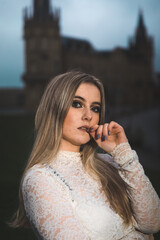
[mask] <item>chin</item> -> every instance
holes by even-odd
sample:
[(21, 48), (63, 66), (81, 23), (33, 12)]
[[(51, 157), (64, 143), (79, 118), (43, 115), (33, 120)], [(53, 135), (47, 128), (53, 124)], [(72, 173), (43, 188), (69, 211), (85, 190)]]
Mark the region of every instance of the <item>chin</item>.
[(84, 145), (88, 143), (90, 140), (90, 138), (87, 139), (83, 141), (82, 140), (80, 145)]
[(75, 145), (79, 146), (84, 145), (90, 141), (90, 137), (85, 138), (87, 137), (83, 138), (76, 139), (78, 140), (76, 142), (76, 140), (72, 143)]

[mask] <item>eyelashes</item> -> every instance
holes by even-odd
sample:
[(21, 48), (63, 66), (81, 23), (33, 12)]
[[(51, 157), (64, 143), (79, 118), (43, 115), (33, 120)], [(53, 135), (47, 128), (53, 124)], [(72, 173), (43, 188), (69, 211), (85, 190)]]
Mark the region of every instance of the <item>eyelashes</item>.
[(72, 103), (72, 107), (77, 108), (83, 107), (82, 106), (81, 102), (74, 100)]
[(94, 106), (96, 107), (92, 107), (91, 110), (96, 113), (100, 113), (100, 109), (101, 111), (100, 107)]
[[(82, 108), (84, 106), (80, 101), (74, 100), (72, 103), (72, 107), (77, 108)], [(92, 105), (91, 110), (96, 113), (100, 113), (101, 109), (99, 106), (93, 106)]]

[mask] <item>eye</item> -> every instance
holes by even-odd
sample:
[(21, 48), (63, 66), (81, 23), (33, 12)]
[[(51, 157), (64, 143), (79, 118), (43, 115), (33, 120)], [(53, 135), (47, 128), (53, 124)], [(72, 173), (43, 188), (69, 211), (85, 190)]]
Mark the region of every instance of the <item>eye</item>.
[(72, 107), (77, 108), (83, 107), (82, 106), (81, 102), (74, 100), (72, 103)]
[(100, 113), (100, 107), (96, 106), (95, 106), (91, 108), (92, 111), (96, 113)]

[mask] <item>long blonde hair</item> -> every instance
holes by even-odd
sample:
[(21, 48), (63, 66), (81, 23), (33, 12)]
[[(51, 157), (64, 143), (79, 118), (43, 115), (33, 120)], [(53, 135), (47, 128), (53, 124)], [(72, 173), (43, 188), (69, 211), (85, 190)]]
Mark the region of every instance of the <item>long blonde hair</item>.
[[(62, 129), (63, 123), (71, 105), (77, 89), (82, 83), (90, 83), (95, 85), (99, 89), (101, 96), (101, 105), (102, 105), (99, 124), (103, 124), (105, 117), (105, 97), (103, 85), (100, 80), (93, 76), (85, 73), (72, 71), (57, 76), (50, 81), (43, 95), (36, 114), (35, 121), (36, 137), (32, 152), (29, 158), (28, 163), (23, 174), (21, 183), (26, 172), (32, 167), (37, 164), (50, 164), (51, 160), (55, 157), (59, 149), (62, 135)], [(129, 196), (129, 189), (118, 173), (117, 169), (105, 161), (98, 158), (95, 153), (97, 145), (92, 138), (88, 143), (83, 146), (82, 151), (82, 161), (85, 167), (96, 174), (99, 178), (102, 184), (102, 187), (110, 204), (111, 208), (123, 218), (124, 223), (128, 224), (131, 222), (132, 212)], [(25, 212), (21, 188), (20, 185), (19, 196), (19, 207), (14, 217), (15, 220), (13, 221), (12, 226), (17, 227), (30, 225)]]

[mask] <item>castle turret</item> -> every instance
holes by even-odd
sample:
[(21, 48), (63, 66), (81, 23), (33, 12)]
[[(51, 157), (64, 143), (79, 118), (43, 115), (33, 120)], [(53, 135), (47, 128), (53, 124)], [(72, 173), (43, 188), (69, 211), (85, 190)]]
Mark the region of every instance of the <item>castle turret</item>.
[(139, 45), (143, 44), (147, 42), (147, 36), (146, 27), (145, 27), (143, 18), (142, 11), (140, 11), (139, 16), (138, 25), (136, 31), (136, 44)]
[(25, 8), (24, 15), (24, 29), (25, 51), (25, 72), (23, 76), (23, 79), (25, 83), (25, 87), (26, 109), (30, 111), (35, 111), (39, 103), (41, 97), (43, 93), (45, 87), (49, 80), (62, 71), (61, 47), (61, 43), (59, 21), (59, 10), (51, 11), (50, 0), (33, 0), (33, 13), (26, 9)]
[(38, 0), (40, 1), (34, 0), (34, 14), (33, 14), (35, 19), (45, 19), (49, 17), (50, 15), (50, 7), (49, 3), (50, 4), (49, 0)]
[(138, 57), (140, 59), (144, 60), (153, 67), (153, 54), (154, 56), (153, 47), (153, 41), (152, 37), (148, 36), (148, 34), (144, 23), (143, 14), (141, 10), (140, 10), (139, 14), (138, 23), (135, 34), (135, 36), (131, 39), (130, 43), (130, 47), (132, 51), (132, 53)]
[[(138, 20), (138, 24), (135, 32), (135, 36), (131, 39), (130, 40), (129, 53), (131, 66), (133, 71), (132, 75), (134, 76), (133, 79), (133, 86), (132, 86), (135, 91), (137, 95), (137, 99), (144, 105), (148, 106), (152, 103), (154, 102), (154, 91), (155, 93), (154, 84), (154, 66), (153, 61), (154, 57), (153, 46), (153, 38), (148, 35), (144, 22), (142, 11), (140, 11), (139, 14)], [(132, 66), (134, 62), (136, 64), (136, 68)]]

